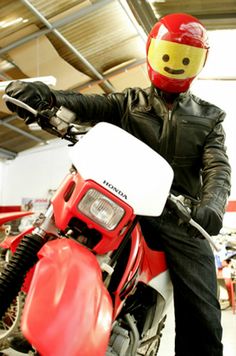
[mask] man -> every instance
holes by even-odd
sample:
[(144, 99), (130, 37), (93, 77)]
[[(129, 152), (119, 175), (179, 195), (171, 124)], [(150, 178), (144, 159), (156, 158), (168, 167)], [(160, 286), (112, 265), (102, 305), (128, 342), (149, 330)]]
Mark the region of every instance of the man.
[[(192, 95), (189, 90), (191, 83), (204, 66), (208, 51), (208, 46), (206, 30), (196, 18), (186, 14), (172, 14), (164, 17), (154, 26), (149, 35), (147, 43), (147, 61), (151, 87), (144, 90), (139, 88), (129, 88), (120, 93), (112, 93), (108, 95), (84, 95), (67, 91), (51, 90), (41, 82), (32, 83), (16, 82), (10, 84), (6, 90), (6, 94), (23, 101), (37, 109), (63, 105), (77, 114), (77, 121), (81, 123), (89, 121), (92, 125), (100, 121), (107, 121), (123, 128), (147, 144), (165, 158), (174, 169), (174, 180), (171, 193), (185, 196), (191, 202), (192, 216), (199, 223), (212, 235), (218, 234), (222, 226), (223, 215), (230, 190), (230, 167), (224, 144), (225, 136), (222, 125), (225, 114), (221, 109)], [(140, 217), (141, 226), (148, 244), (151, 248), (156, 249), (161, 245), (165, 252), (174, 288), (174, 298), (176, 329), (175, 351), (177, 356), (222, 356), (223, 349), (221, 341), (222, 333), (220, 308), (216, 295), (216, 277), (213, 253), (207, 241), (200, 238), (199, 234), (186, 224), (180, 224), (177, 215), (165, 208), (162, 216), (157, 218)], [(7, 103), (9, 109), (26, 120), (28, 113), (11, 103)]]

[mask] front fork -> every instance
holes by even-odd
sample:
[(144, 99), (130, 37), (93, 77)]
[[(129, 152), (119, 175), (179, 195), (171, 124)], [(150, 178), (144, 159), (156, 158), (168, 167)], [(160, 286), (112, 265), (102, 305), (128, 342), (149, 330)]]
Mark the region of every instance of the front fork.
[(54, 226), (52, 222), (53, 218), (53, 209), (51, 205), (45, 215), (43, 219), (36, 221), (36, 227), (30, 235), (25, 235), (20, 242), (15, 252), (11, 257), (8, 263), (7, 263), (0, 276), (0, 319), (3, 317), (8, 308), (11, 304), (18, 294), (24, 282), (25, 277), (28, 271), (34, 266), (38, 259), (37, 254), (38, 252), (47, 240), (48, 233), (53, 233), (53, 228)]

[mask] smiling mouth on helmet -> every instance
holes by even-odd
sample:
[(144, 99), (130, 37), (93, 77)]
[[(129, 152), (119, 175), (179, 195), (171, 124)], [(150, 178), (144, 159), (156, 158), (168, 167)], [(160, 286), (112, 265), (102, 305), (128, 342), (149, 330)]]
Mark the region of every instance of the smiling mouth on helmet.
[(164, 67), (164, 69), (167, 73), (172, 74), (177, 74), (175, 75), (182, 74), (184, 73), (184, 70), (182, 69), (178, 69), (176, 70), (168, 67)]

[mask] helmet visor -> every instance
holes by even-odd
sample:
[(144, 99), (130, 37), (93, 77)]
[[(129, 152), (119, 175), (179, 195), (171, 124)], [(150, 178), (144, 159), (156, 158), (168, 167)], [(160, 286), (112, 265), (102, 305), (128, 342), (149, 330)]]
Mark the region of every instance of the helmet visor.
[(151, 41), (148, 52), (148, 56), (147, 56), (149, 64), (154, 71), (163, 75), (169, 78), (176, 79), (183, 79), (192, 78), (196, 76), (202, 69), (205, 63), (207, 54), (207, 49), (203, 48), (195, 47), (183, 44), (152, 38)]

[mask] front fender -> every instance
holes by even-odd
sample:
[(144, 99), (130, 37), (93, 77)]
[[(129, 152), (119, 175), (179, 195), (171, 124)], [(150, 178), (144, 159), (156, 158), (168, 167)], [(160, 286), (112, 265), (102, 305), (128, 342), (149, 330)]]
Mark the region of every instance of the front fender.
[(104, 356), (107, 348), (112, 322), (112, 302), (109, 294), (103, 283), (100, 267), (95, 257), (90, 251), (73, 240), (63, 239), (59, 239), (46, 243), (39, 252), (39, 261), (36, 266), (29, 292), (27, 297), (22, 320), (22, 331), (24, 335), (42, 356)]
[(4, 248), (5, 249), (10, 249), (13, 253), (15, 252), (17, 247), (24, 236), (30, 233), (31, 233), (34, 228), (35, 227), (29, 227), (28, 229), (15, 236), (13, 235), (6, 236), (4, 240), (0, 243), (0, 247)]
[(19, 211), (17, 212), (12, 212), (4, 213), (0, 213), (0, 225), (2, 225), (10, 221), (18, 219), (24, 217), (28, 215), (32, 215), (34, 213), (30, 211), (25, 211), (23, 212)]

